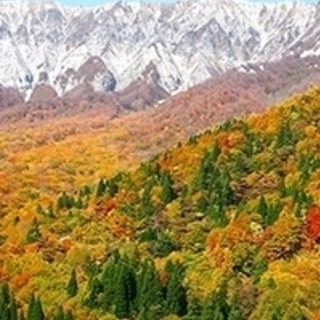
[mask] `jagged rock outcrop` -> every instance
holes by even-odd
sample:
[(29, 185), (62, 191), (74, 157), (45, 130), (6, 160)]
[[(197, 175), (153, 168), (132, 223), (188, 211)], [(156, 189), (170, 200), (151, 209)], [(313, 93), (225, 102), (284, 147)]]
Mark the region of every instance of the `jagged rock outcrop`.
[(0, 110), (9, 107), (19, 104), (23, 102), (23, 98), (20, 93), (16, 89), (12, 88), (5, 88), (4, 86), (0, 85)]
[(30, 1), (0, 1), (0, 83), (7, 87), (14, 87), (30, 96), (30, 92), (40, 83), (50, 85), (61, 95), (86, 81), (97, 91), (121, 91), (134, 82), (139, 81), (150, 64), (155, 65), (158, 75), (155, 85), (171, 94), (188, 88), (233, 68), (239, 68), (248, 64), (279, 60), (285, 56), (296, 55), (303, 57), (320, 53), (320, 5), (294, 2), (276, 3), (259, 3), (239, 2), (235, 0), (218, 0), (186, 1), (167, 4), (161, 3), (129, 3), (121, 2), (93, 8), (69, 7), (50, 1), (28, 2)]
[(42, 84), (36, 87), (33, 91), (30, 97), (29, 101), (34, 102), (41, 102), (50, 101), (54, 99), (58, 96), (56, 91), (51, 86)]

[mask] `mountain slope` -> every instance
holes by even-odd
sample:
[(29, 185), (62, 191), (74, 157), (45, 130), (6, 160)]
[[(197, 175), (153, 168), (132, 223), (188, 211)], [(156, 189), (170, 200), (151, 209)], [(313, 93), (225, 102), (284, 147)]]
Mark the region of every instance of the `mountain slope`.
[[(88, 83), (80, 85), (70, 91), (62, 97), (56, 97), (56, 93), (50, 86), (40, 85), (33, 92), (28, 102), (24, 103), (22, 98), (16, 90), (1, 88), (0, 93), (0, 129), (16, 126), (27, 126), (49, 127), (45, 124), (54, 120), (67, 122), (78, 131), (82, 131), (82, 126), (97, 126), (96, 122), (99, 117), (99, 126), (108, 126), (116, 128), (120, 126), (129, 127), (136, 137), (143, 137), (150, 146), (159, 144), (154, 142), (148, 143), (148, 139), (158, 140), (163, 147), (167, 147), (186, 137), (207, 128), (208, 125), (251, 112), (259, 112), (269, 105), (277, 102), (295, 93), (303, 92), (311, 86), (320, 84), (320, 58), (315, 55), (303, 58), (293, 57), (286, 57), (279, 61), (243, 66), (240, 71), (234, 69), (210, 79), (199, 85), (170, 97), (160, 86), (156, 84), (159, 77), (154, 64), (150, 64), (147, 68), (148, 75), (144, 73), (146, 78), (135, 81), (126, 89), (111, 93), (100, 92), (96, 94)], [(54, 131), (59, 131), (59, 127), (64, 125), (60, 124), (51, 125), (49, 136)], [(164, 132), (161, 128), (165, 128), (169, 138), (160, 138)], [(132, 137), (122, 137), (127, 141), (132, 141)], [(175, 137), (178, 132), (182, 133), (176, 141)], [(132, 110), (139, 111), (130, 114)]]
[(31, 90), (40, 84), (49, 84), (61, 95), (81, 83), (87, 82), (97, 90), (111, 91), (120, 90), (142, 77), (151, 62), (160, 76), (155, 82), (166, 91), (171, 93), (197, 84), (228, 69), (250, 63), (257, 63), (278, 59), (290, 55), (306, 56), (319, 53), (319, 9), (317, 5), (293, 2), (289, 3), (270, 4), (237, 2), (230, 0), (204, 0), (179, 2), (171, 4), (121, 3), (93, 8), (72, 8), (48, 1), (35, 2), (21, 1), (1, 1), (0, 6), (0, 82), (7, 87), (13, 86), (26, 93), (29, 98)]
[[(295, 319), (317, 319), (320, 310), (318, 254), (320, 237), (319, 148), (319, 113), (320, 95), (317, 87), (301, 95), (293, 97), (260, 115), (251, 115), (226, 122), (197, 136), (192, 136), (187, 142), (160, 154), (131, 172), (122, 171), (112, 175), (117, 165), (117, 149), (113, 149), (105, 128), (100, 136), (93, 134), (90, 141), (80, 133), (64, 140), (57, 139), (37, 150), (34, 146), (23, 146), (29, 150), (21, 154), (21, 136), (26, 143), (39, 138), (34, 131), (1, 134), (1, 245), (0, 277), (3, 282), (8, 282), (16, 297), (16, 308), (26, 310), (28, 305), (34, 305), (32, 292), (41, 298), (47, 318), (51, 320), (61, 304), (67, 310), (72, 310), (76, 319), (212, 319), (213, 313), (222, 320)], [(7, 289), (1, 287), (0, 296), (3, 305), (12, 305), (12, 297), (5, 293)], [(90, 182), (93, 176), (102, 178), (95, 183)]]

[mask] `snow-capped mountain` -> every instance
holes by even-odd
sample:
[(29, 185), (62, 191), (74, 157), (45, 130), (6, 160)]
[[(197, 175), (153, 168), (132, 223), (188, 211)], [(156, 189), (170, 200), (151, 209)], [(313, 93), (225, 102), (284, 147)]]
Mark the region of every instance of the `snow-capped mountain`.
[[(61, 95), (83, 82), (89, 83), (97, 90), (110, 91), (123, 89), (136, 80), (154, 81), (169, 93), (190, 87), (226, 70), (234, 67), (238, 68), (245, 64), (276, 60), (288, 55), (303, 55), (320, 54), (320, 5), (292, 2), (274, 4), (242, 2), (231, 0), (207, 0), (178, 2), (171, 4), (130, 3), (120, 2), (111, 5), (89, 8), (64, 6), (58, 3), (47, 1), (31, 2), (23, 0), (0, 2), (0, 84), (9, 87), (15, 87), (28, 94), (39, 84), (49, 84)], [(156, 78), (150, 73), (157, 73)]]

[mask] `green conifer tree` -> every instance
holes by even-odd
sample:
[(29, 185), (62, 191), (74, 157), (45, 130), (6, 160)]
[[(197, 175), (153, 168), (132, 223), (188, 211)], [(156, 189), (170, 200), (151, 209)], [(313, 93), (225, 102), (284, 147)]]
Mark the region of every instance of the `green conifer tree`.
[(145, 217), (153, 215), (155, 211), (155, 208), (152, 202), (151, 196), (152, 194), (152, 190), (154, 183), (153, 181), (148, 181), (150, 182), (147, 182), (142, 194), (141, 199), (141, 210), (143, 217)]
[(154, 249), (154, 255), (158, 257), (164, 257), (168, 255), (173, 251), (176, 249), (175, 245), (171, 239), (169, 235), (163, 232), (159, 232), (157, 236), (157, 241), (155, 242)]
[(230, 309), (227, 320), (244, 320), (242, 314), (242, 312), (237, 300), (235, 298), (231, 300)]
[(200, 317), (202, 308), (199, 302), (193, 298), (190, 298), (189, 296), (188, 303), (188, 310), (187, 315), (183, 318), (186, 320), (198, 320)]
[(150, 314), (149, 310), (153, 309), (161, 313), (161, 308), (163, 305), (164, 300), (162, 283), (161, 285), (159, 272), (156, 269), (153, 261), (148, 261), (143, 264), (137, 283), (137, 300), (136, 304), (141, 313), (144, 309), (144, 313)]
[(283, 313), (279, 307), (274, 310), (273, 311), (271, 315), (271, 320), (281, 320), (283, 317)]
[(69, 310), (66, 312), (65, 319), (66, 320), (74, 320), (75, 319), (72, 312)]
[(101, 283), (98, 278), (93, 278), (93, 279), (89, 281), (88, 289), (89, 293), (88, 294), (84, 299), (84, 304), (89, 307), (92, 308), (97, 308), (102, 307), (99, 303), (98, 298), (99, 294), (103, 293), (103, 287)]
[(214, 200), (211, 200), (211, 203), (208, 208), (206, 213), (207, 213), (208, 216), (212, 221), (216, 227), (220, 227), (224, 226), (228, 223), (228, 219), (226, 215), (226, 211), (224, 207), (218, 202)]
[(203, 213), (207, 211), (209, 205), (208, 196), (204, 191), (203, 193), (200, 197), (197, 202), (197, 209), (198, 211)]
[(78, 285), (77, 280), (76, 273), (75, 269), (73, 269), (71, 275), (71, 276), (68, 283), (66, 287), (66, 291), (69, 297), (75, 297), (77, 295), (78, 291)]
[(207, 300), (205, 304), (201, 315), (200, 320), (228, 320), (228, 318), (230, 310), (227, 301), (226, 289), (224, 287), (214, 292)]
[(267, 214), (264, 219), (265, 224), (268, 226), (272, 225), (272, 224), (278, 220), (280, 213), (282, 209), (282, 205), (280, 201), (279, 200), (276, 204), (272, 205), (270, 205), (268, 209)]
[(45, 320), (45, 316), (43, 311), (41, 301), (38, 297), (38, 300), (33, 293), (28, 307), (27, 316), (27, 320)]
[(115, 296), (116, 275), (118, 262), (118, 258), (114, 255), (109, 258), (109, 259), (106, 263), (103, 271), (101, 277), (101, 283), (104, 297), (103, 302), (101, 307), (105, 310), (109, 310), (113, 303)]
[(26, 236), (26, 242), (28, 243), (32, 243), (36, 242), (41, 238), (41, 234), (39, 229), (39, 225), (37, 220), (35, 217), (28, 232)]
[(119, 188), (117, 182), (119, 180), (121, 180), (121, 176), (117, 176), (117, 177), (110, 179), (107, 183), (107, 187), (108, 193), (110, 197), (114, 197), (118, 191)]
[(10, 304), (11, 300), (9, 287), (7, 283), (4, 283), (0, 285), (0, 320), (10, 320)]
[(211, 152), (211, 159), (214, 163), (215, 162), (217, 161), (220, 154), (221, 154), (221, 150), (218, 142), (217, 139), (214, 144), (213, 148)]
[(122, 268), (119, 273), (115, 288), (115, 295), (114, 300), (115, 310), (115, 314), (118, 318), (122, 319), (124, 318), (128, 318), (130, 314), (130, 305), (128, 300), (128, 296), (127, 287), (124, 281), (123, 280), (125, 276), (125, 270)]
[(266, 202), (265, 197), (262, 195), (260, 198), (259, 203), (257, 208), (257, 212), (261, 215), (264, 220), (268, 213), (268, 206)]
[(64, 206), (62, 197), (60, 196), (57, 201), (56, 207), (56, 211), (57, 213), (61, 211), (62, 210)]
[(18, 320), (18, 314), (16, 302), (15, 298), (11, 293), (11, 296), (9, 308), (9, 320)]
[(137, 320), (148, 320), (161, 319), (161, 313), (159, 313), (156, 307), (152, 306), (151, 307), (147, 309), (145, 308), (142, 309), (139, 314)]
[(200, 164), (200, 166), (197, 174), (193, 183), (193, 192), (196, 192), (202, 190), (208, 190), (209, 186), (210, 177), (213, 175), (215, 169), (212, 162), (210, 158), (210, 153), (206, 152), (205, 153)]
[(62, 306), (60, 305), (57, 310), (53, 318), (53, 320), (65, 320), (65, 316)]
[(220, 207), (224, 207), (233, 203), (233, 191), (231, 187), (230, 186), (232, 179), (230, 175), (229, 170), (227, 167), (225, 167), (220, 171), (219, 176), (217, 183), (217, 187), (215, 191), (216, 191), (218, 195), (217, 198), (218, 202), (219, 200)]
[(182, 265), (175, 265), (173, 270), (170, 274), (166, 289), (166, 294), (165, 311), (167, 315), (174, 314), (179, 316), (183, 316), (187, 314), (187, 303), (186, 290), (182, 284), (183, 276), (183, 270)]
[(105, 183), (103, 179), (100, 179), (98, 185), (97, 184), (96, 197), (98, 198), (102, 196), (103, 196), (104, 192), (105, 194), (106, 187)]
[(282, 124), (281, 125), (277, 136), (276, 147), (278, 148), (282, 148), (282, 147), (291, 145), (293, 142), (293, 134), (290, 125), (288, 121), (287, 121)]
[(173, 187), (172, 188), (173, 183), (172, 179), (170, 175), (167, 171), (164, 171), (162, 175), (161, 184), (162, 188), (161, 195), (161, 200), (166, 204), (170, 203), (175, 197), (175, 193)]

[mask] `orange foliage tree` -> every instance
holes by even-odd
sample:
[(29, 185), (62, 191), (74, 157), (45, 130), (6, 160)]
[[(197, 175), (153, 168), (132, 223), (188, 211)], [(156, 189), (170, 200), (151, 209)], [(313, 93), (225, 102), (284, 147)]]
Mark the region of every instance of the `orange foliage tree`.
[(319, 241), (320, 237), (320, 209), (318, 206), (314, 205), (312, 206), (311, 206), (307, 212), (306, 217), (306, 227), (307, 233), (310, 237), (316, 241)]

